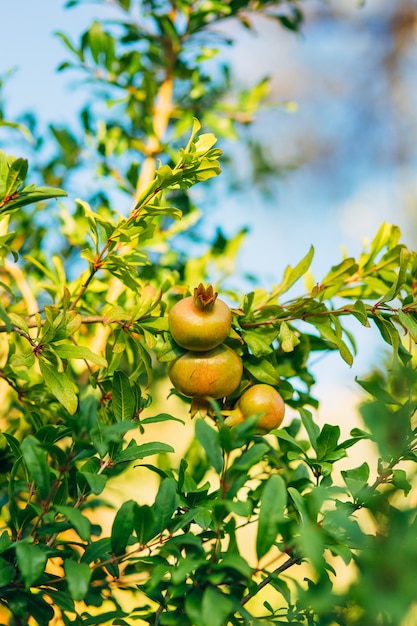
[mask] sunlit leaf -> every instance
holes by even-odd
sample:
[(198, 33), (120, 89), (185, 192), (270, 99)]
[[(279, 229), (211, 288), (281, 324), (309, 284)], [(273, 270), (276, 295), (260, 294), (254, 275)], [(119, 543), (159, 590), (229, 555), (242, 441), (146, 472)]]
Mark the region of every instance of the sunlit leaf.
[(78, 404), (78, 399), (76, 394), (77, 388), (73, 382), (65, 373), (59, 371), (42, 359), (39, 359), (39, 364), (45, 383), (52, 393), (71, 415), (76, 412)]

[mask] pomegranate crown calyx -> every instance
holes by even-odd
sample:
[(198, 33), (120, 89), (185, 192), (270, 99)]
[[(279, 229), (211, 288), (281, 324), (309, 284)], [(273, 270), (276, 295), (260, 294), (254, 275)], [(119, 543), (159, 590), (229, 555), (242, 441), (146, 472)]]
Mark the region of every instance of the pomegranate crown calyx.
[(213, 286), (209, 285), (207, 288), (201, 283), (196, 287), (194, 289), (194, 304), (203, 310), (210, 310), (213, 306), (219, 293), (214, 292)]

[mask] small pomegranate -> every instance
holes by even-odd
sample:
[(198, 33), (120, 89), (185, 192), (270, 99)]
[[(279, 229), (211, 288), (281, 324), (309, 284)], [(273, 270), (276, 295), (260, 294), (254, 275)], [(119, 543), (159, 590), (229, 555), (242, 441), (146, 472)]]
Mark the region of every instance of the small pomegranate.
[(211, 350), (198, 352), (189, 351), (168, 365), (168, 375), (175, 388), (182, 394), (188, 397), (195, 398), (210, 397), (217, 400), (232, 393), (238, 386), (242, 377), (243, 367), (241, 358), (228, 346), (222, 344)]
[(227, 304), (218, 298), (211, 285), (206, 288), (201, 284), (194, 289), (194, 294), (179, 301), (173, 306), (168, 315), (168, 323), (169, 329), (176, 343), (187, 350), (198, 351), (210, 350), (221, 344), (229, 334), (232, 320), (231, 311)]
[(244, 392), (237, 402), (235, 408), (229, 411), (224, 411), (224, 415), (226, 415), (225, 424), (229, 426), (233, 426), (241, 423), (250, 416), (259, 415), (257, 423), (257, 430), (262, 433), (267, 433), (274, 429), (279, 427), (283, 420), (285, 412), (285, 404), (281, 396), (275, 388), (266, 384), (255, 384)]

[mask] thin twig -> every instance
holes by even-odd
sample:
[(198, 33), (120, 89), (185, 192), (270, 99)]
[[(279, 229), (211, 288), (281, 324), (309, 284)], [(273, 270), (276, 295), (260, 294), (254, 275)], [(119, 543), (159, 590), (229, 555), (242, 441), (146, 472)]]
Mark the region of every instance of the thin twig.
[(285, 571), (294, 565), (300, 563), (300, 556), (294, 557), (290, 557), (287, 561), (277, 568), (261, 581), (254, 591), (250, 592), (241, 599), (241, 605), (245, 604), (255, 596), (259, 591), (270, 583), (274, 577)]

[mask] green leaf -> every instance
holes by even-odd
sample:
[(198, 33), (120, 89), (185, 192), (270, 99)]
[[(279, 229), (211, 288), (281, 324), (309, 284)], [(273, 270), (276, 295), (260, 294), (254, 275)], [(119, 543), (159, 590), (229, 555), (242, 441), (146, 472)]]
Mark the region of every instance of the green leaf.
[(71, 344), (54, 344), (53, 350), (60, 358), (67, 359), (80, 359), (92, 362), (102, 367), (107, 367), (107, 360), (103, 357), (94, 353), (88, 348), (84, 346), (78, 346)]
[(166, 413), (159, 413), (157, 415), (145, 418), (140, 420), (141, 424), (145, 424), (158, 423), (166, 421), (175, 421), (185, 425), (185, 421)]
[(138, 539), (139, 545), (145, 545), (154, 535), (155, 523), (155, 519), (152, 507), (147, 505), (137, 506), (135, 512), (134, 525), (134, 529)]
[(112, 552), (117, 556), (125, 553), (127, 545), (135, 527), (135, 519), (138, 506), (136, 502), (132, 500), (125, 501), (117, 512), (113, 522), (111, 533), (111, 542)]
[(76, 561), (72, 559), (64, 559), (64, 570), (68, 586), (69, 592), (73, 600), (80, 601), (84, 599), (89, 590), (92, 571), (88, 564)]
[(318, 437), (316, 442), (317, 448), (317, 457), (319, 461), (326, 461), (337, 460), (333, 459), (332, 455), (337, 447), (339, 436), (340, 438), (340, 427), (336, 425), (325, 424)]
[(405, 497), (412, 490), (412, 486), (408, 480), (405, 470), (401, 469), (394, 469), (392, 475), (392, 484), (398, 489), (403, 490)]
[(287, 493), (285, 481), (279, 474), (273, 474), (266, 483), (262, 493), (256, 542), (256, 550), (258, 559), (262, 558), (271, 548), (275, 541), (279, 531), (279, 524), (283, 522), (284, 513), (287, 501)]
[(190, 592), (186, 594), (185, 599), (185, 610), (186, 614), (190, 621), (193, 626), (205, 626), (204, 616), (202, 608), (202, 604), (203, 590), (200, 588), (193, 588)]
[(151, 442), (139, 445), (131, 445), (126, 448), (115, 456), (113, 460), (116, 465), (116, 463), (133, 461), (144, 458), (144, 457), (163, 453), (172, 453), (175, 451), (173, 447), (167, 444), (159, 442)]
[(71, 379), (63, 372), (61, 372), (51, 366), (44, 359), (39, 359), (39, 364), (41, 373), (48, 388), (61, 404), (65, 407), (68, 412), (72, 415), (76, 412), (78, 405), (78, 399), (76, 394), (77, 388)]
[(334, 283), (337, 287), (342, 281), (342, 283), (349, 277), (356, 273), (358, 269), (358, 265), (354, 258), (347, 258), (338, 264), (332, 267), (330, 271), (326, 275), (321, 282), (323, 287), (332, 287)]
[(32, 185), (25, 187), (16, 194), (16, 197), (14, 197), (2, 205), (0, 201), (0, 213), (14, 211), (23, 206), (58, 197), (67, 196), (66, 192), (60, 189), (47, 187), (36, 187)]
[(176, 359), (182, 356), (186, 351), (175, 343), (170, 336), (165, 339), (165, 342), (161, 348), (158, 353), (158, 362), (168, 362)]
[(223, 458), (222, 451), (220, 446), (218, 432), (211, 427), (202, 419), (197, 419), (196, 422), (195, 429), (196, 437), (204, 449), (209, 460), (216, 472), (220, 474), (223, 468)]
[(153, 512), (155, 517), (155, 526), (154, 530), (155, 534), (163, 531), (167, 526), (179, 504), (179, 499), (176, 482), (173, 478), (167, 477), (161, 481), (153, 508)]
[(281, 439), (289, 443), (295, 448), (300, 451), (303, 455), (305, 454), (305, 450), (299, 442), (286, 431), (288, 430), (282, 429), (278, 429), (273, 431), (273, 433), (278, 437), (276, 438)]
[(299, 410), (302, 422), (307, 432), (312, 447), (317, 455), (317, 439), (320, 433), (320, 429), (317, 424), (313, 420), (312, 413), (306, 409), (300, 408)]
[(293, 352), (294, 348), (301, 342), (296, 334), (289, 326), (284, 320), (281, 324), (280, 329), (279, 335), (280, 337), (281, 347), (284, 352)]
[(107, 479), (106, 475), (85, 471), (78, 471), (76, 475), (78, 484), (82, 492), (87, 488), (95, 495), (99, 495), (104, 489), (106, 485)]
[(399, 308), (397, 315), (398, 315), (398, 319), (401, 324), (408, 332), (414, 342), (417, 342), (417, 322), (411, 313), (407, 313), (400, 309)]
[(89, 541), (91, 534), (91, 524), (89, 520), (82, 514), (80, 510), (75, 508), (71, 506), (59, 505), (55, 505), (55, 510), (66, 517), (72, 525), (82, 540)]
[(3, 587), (8, 586), (11, 581), (15, 578), (16, 574), (16, 570), (14, 566), (3, 558), (0, 558), (0, 588)]
[(244, 340), (250, 351), (255, 357), (261, 357), (273, 353), (272, 341), (267, 340), (270, 338), (264, 336), (261, 332), (253, 331), (242, 331), (242, 339)]
[(292, 285), (307, 272), (311, 264), (312, 260), (314, 256), (314, 249), (312, 245), (308, 252), (302, 260), (293, 268), (289, 266), (285, 269), (284, 276), (283, 280), (280, 285), (274, 288), (272, 292), (270, 300), (273, 299), (289, 290)]
[(59, 591), (55, 590), (50, 587), (48, 590), (48, 594), (52, 600), (53, 604), (60, 608), (62, 611), (75, 612), (74, 603), (73, 599), (69, 596), (67, 591)]
[(236, 572), (241, 576), (248, 579), (252, 576), (253, 571), (251, 567), (245, 559), (241, 555), (237, 553), (227, 552), (223, 559), (218, 563), (216, 564), (218, 569), (222, 570), (225, 568), (232, 570)]
[(0, 536), (0, 554), (4, 552), (10, 548), (13, 544), (9, 536), (8, 530), (4, 530)]
[(217, 587), (209, 586), (204, 590), (201, 604), (202, 626), (223, 626), (227, 623), (227, 619), (235, 609), (235, 604), (231, 598), (222, 592)]
[(384, 247), (393, 247), (397, 242), (400, 236), (400, 230), (398, 226), (392, 225), (386, 222), (383, 222), (371, 243), (370, 252), (362, 257), (361, 261), (361, 265), (366, 272), (370, 271), (374, 264), (374, 260)]
[(20, 354), (16, 353), (10, 357), (9, 362), (12, 367), (20, 367), (31, 368), (35, 365), (36, 358), (33, 353), (33, 351), (24, 354)]
[(7, 176), (6, 185), (4, 193), (4, 196), (11, 196), (16, 193), (19, 187), (24, 181), (26, 177), (28, 169), (28, 163), (26, 159), (18, 158), (10, 165), (9, 171)]
[(400, 253), (399, 268), (397, 276), (395, 281), (390, 288), (386, 294), (380, 299), (379, 304), (383, 303), (388, 302), (394, 299), (398, 294), (401, 288), (406, 281), (407, 277), (407, 270), (411, 255), (410, 251), (404, 246), (401, 249)]
[(135, 395), (131, 387), (128, 376), (122, 370), (116, 370), (114, 374), (112, 388), (112, 406), (115, 417), (117, 421), (129, 421), (133, 419), (136, 411), (136, 400)]
[(301, 520), (304, 521), (308, 518), (307, 517), (305, 503), (303, 496), (299, 492), (298, 490), (293, 487), (288, 487), (287, 491), (291, 497), (292, 500), (296, 509), (300, 515)]
[(366, 461), (359, 466), (359, 467), (348, 470), (342, 470), (341, 474), (350, 492), (355, 499), (363, 489), (367, 487), (367, 482), (369, 478), (370, 473), (369, 466)]
[(360, 380), (356, 378), (356, 382), (366, 391), (371, 395), (385, 404), (391, 405), (402, 406), (402, 403), (392, 396), (381, 384), (376, 381), (372, 380)]
[(46, 450), (42, 447), (37, 439), (33, 435), (28, 435), (23, 440), (20, 447), (25, 464), (28, 472), (29, 480), (34, 481), (36, 486), (39, 490), (40, 497), (44, 500), (50, 495), (50, 470)]
[(354, 304), (351, 309), (352, 314), (357, 318), (362, 325), (366, 327), (370, 327), (370, 323), (368, 318), (367, 315), (367, 311), (363, 301), (359, 300), (357, 300)]
[(260, 442), (262, 443), (257, 443), (243, 453), (236, 461), (233, 465), (231, 469), (241, 471), (246, 471), (248, 470), (261, 460), (264, 455), (271, 449), (266, 443)]
[(12, 312), (8, 312), (8, 316), (9, 320), (13, 325), (26, 333), (29, 333), (29, 328), (27, 323), (25, 319), (18, 315)]
[(20, 571), (26, 588), (28, 588), (34, 584), (40, 577), (43, 573), (47, 560), (47, 553), (38, 546), (24, 541), (16, 544), (16, 553), (18, 566)]
[(262, 358), (248, 357), (244, 362), (244, 367), (260, 382), (276, 386), (280, 384), (280, 377), (273, 365), (267, 358)]
[(324, 545), (323, 534), (320, 528), (316, 523), (311, 521), (308, 517), (304, 516), (302, 525), (300, 529), (300, 534), (297, 538), (297, 542), (301, 550), (303, 556), (308, 559), (311, 565), (319, 572), (323, 572), (326, 566), (326, 562), (323, 556)]
[(331, 343), (335, 344), (338, 349), (340, 354), (344, 360), (348, 365), (352, 365), (353, 361), (353, 357), (349, 349), (346, 344), (327, 323), (318, 323), (316, 320), (315, 325), (319, 331), (321, 336), (325, 339)]
[(373, 320), (385, 342), (392, 346), (396, 355), (398, 353), (399, 345), (399, 334), (397, 330), (391, 321), (380, 316), (376, 314), (374, 315)]
[(93, 563), (99, 560), (106, 560), (110, 558), (111, 554), (111, 542), (109, 537), (105, 537), (89, 543), (86, 548), (81, 558), (81, 562), (89, 563)]

